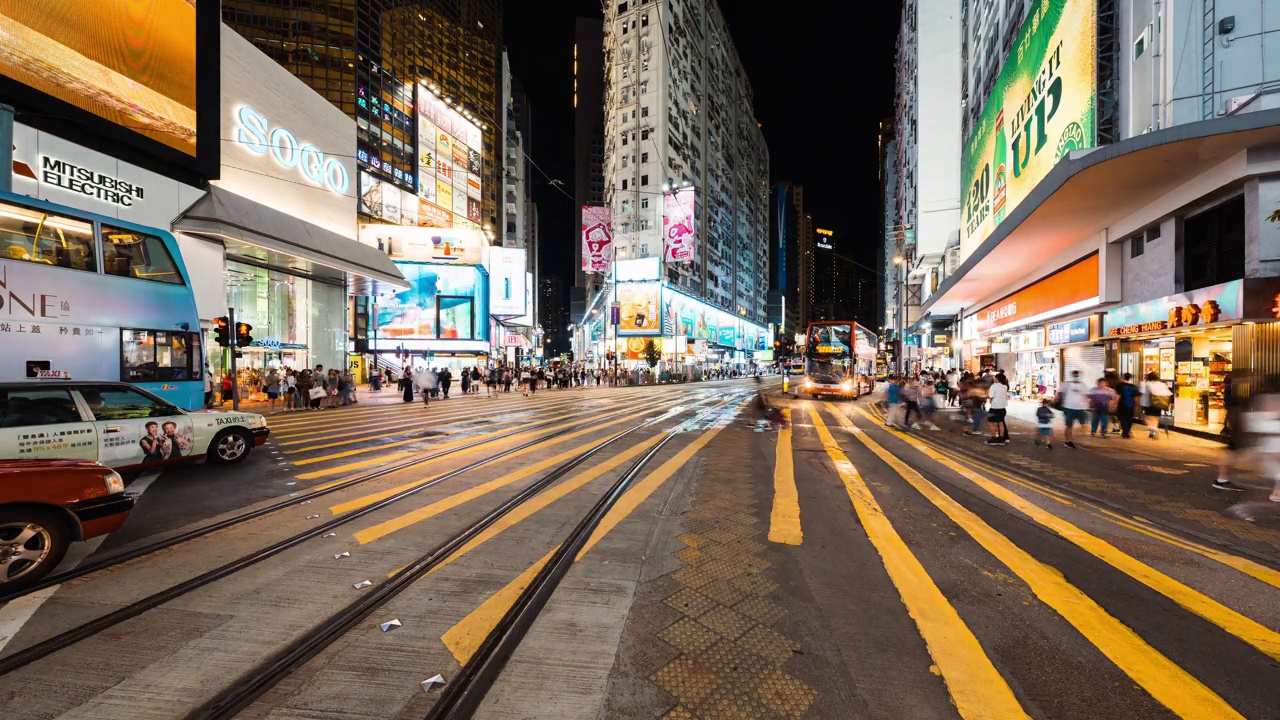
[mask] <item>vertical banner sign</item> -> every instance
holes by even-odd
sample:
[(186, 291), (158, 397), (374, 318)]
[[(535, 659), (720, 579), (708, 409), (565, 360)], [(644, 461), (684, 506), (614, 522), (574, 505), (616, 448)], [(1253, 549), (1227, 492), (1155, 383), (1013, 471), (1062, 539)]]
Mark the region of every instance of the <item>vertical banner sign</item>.
[(612, 245), (611, 208), (590, 206), (582, 206), (582, 271), (608, 274), (611, 268)]
[(695, 203), (695, 190), (693, 186), (665, 193), (663, 199), (664, 262), (677, 262), (691, 260), (696, 250)]
[(1013, 48), (965, 145), (962, 159), (963, 217), (961, 259), (969, 256), (1070, 151), (1096, 145), (1096, 0), (1035, 0), (1016, 38)]

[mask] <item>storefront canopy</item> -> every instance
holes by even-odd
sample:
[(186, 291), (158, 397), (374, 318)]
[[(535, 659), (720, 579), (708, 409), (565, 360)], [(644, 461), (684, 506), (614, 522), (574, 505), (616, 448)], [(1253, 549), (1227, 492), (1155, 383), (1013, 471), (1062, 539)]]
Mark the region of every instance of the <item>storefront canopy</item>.
[[(1098, 148), (1076, 151), (1060, 162), (994, 232), (946, 279), (922, 307), (922, 316), (951, 316), (992, 300), (993, 292), (1006, 292), (1022, 284), (1022, 279), (1042, 276), (1046, 267), (1070, 262), (1096, 248), (1097, 233), (1117, 224), (1176, 189), (1248, 149), (1280, 142), (1280, 110), (1266, 110), (1171, 127)], [(1230, 181), (1238, 181), (1250, 172), (1244, 165), (1230, 173)]]
[(402, 289), (410, 287), (389, 257), (376, 249), (221, 188), (210, 187), (209, 192), (181, 215), (174, 223), (174, 230), (195, 235), (212, 237), (224, 242), (230, 250), (240, 245), (301, 259), (321, 267), (350, 274), (358, 280), (365, 279)]

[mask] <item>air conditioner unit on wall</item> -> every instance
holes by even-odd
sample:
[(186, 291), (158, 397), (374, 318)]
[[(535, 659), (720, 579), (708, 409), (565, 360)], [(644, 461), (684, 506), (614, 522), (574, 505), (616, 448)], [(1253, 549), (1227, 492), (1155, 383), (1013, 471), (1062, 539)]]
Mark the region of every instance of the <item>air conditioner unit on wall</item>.
[(1230, 115), (1237, 113), (1241, 110), (1257, 97), (1256, 92), (1255, 94), (1239, 96), (1229, 98), (1226, 102), (1225, 114)]

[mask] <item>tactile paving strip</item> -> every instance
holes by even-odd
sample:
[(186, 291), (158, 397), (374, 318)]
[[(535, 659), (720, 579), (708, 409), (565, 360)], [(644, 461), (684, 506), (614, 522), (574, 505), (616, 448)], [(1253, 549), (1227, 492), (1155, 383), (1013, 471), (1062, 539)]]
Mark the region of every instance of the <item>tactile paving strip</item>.
[(682, 654), (650, 676), (650, 680), (674, 697), (675, 707), (663, 717), (672, 720), (801, 720), (818, 696), (817, 691), (783, 669), (798, 646), (772, 627), (786, 615), (786, 611), (769, 598), (779, 587), (766, 575), (771, 564), (764, 559), (763, 524), (757, 517), (757, 502), (751, 484), (751, 453), (743, 436), (725, 433), (721, 442), (742, 446), (724, 448), (723, 458), (737, 458), (703, 473), (685, 525), (689, 532), (678, 537), (687, 547), (673, 555), (686, 565), (671, 575), (680, 588), (663, 601), (684, 616), (658, 633), (658, 637)]

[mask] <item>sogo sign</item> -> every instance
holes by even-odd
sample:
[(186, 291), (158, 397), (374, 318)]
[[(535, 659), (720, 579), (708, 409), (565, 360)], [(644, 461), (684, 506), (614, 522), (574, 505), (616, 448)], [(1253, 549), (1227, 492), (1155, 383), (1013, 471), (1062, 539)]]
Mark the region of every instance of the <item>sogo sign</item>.
[(241, 106), (236, 113), (238, 121), (236, 140), (250, 151), (259, 154), (271, 153), (277, 163), (288, 169), (299, 169), (304, 178), (314, 184), (323, 186), (335, 193), (345, 195), (350, 188), (350, 178), (346, 167), (336, 158), (326, 158), (324, 152), (312, 145), (302, 145), (291, 131), (282, 127), (270, 128), (267, 118), (249, 106)]

